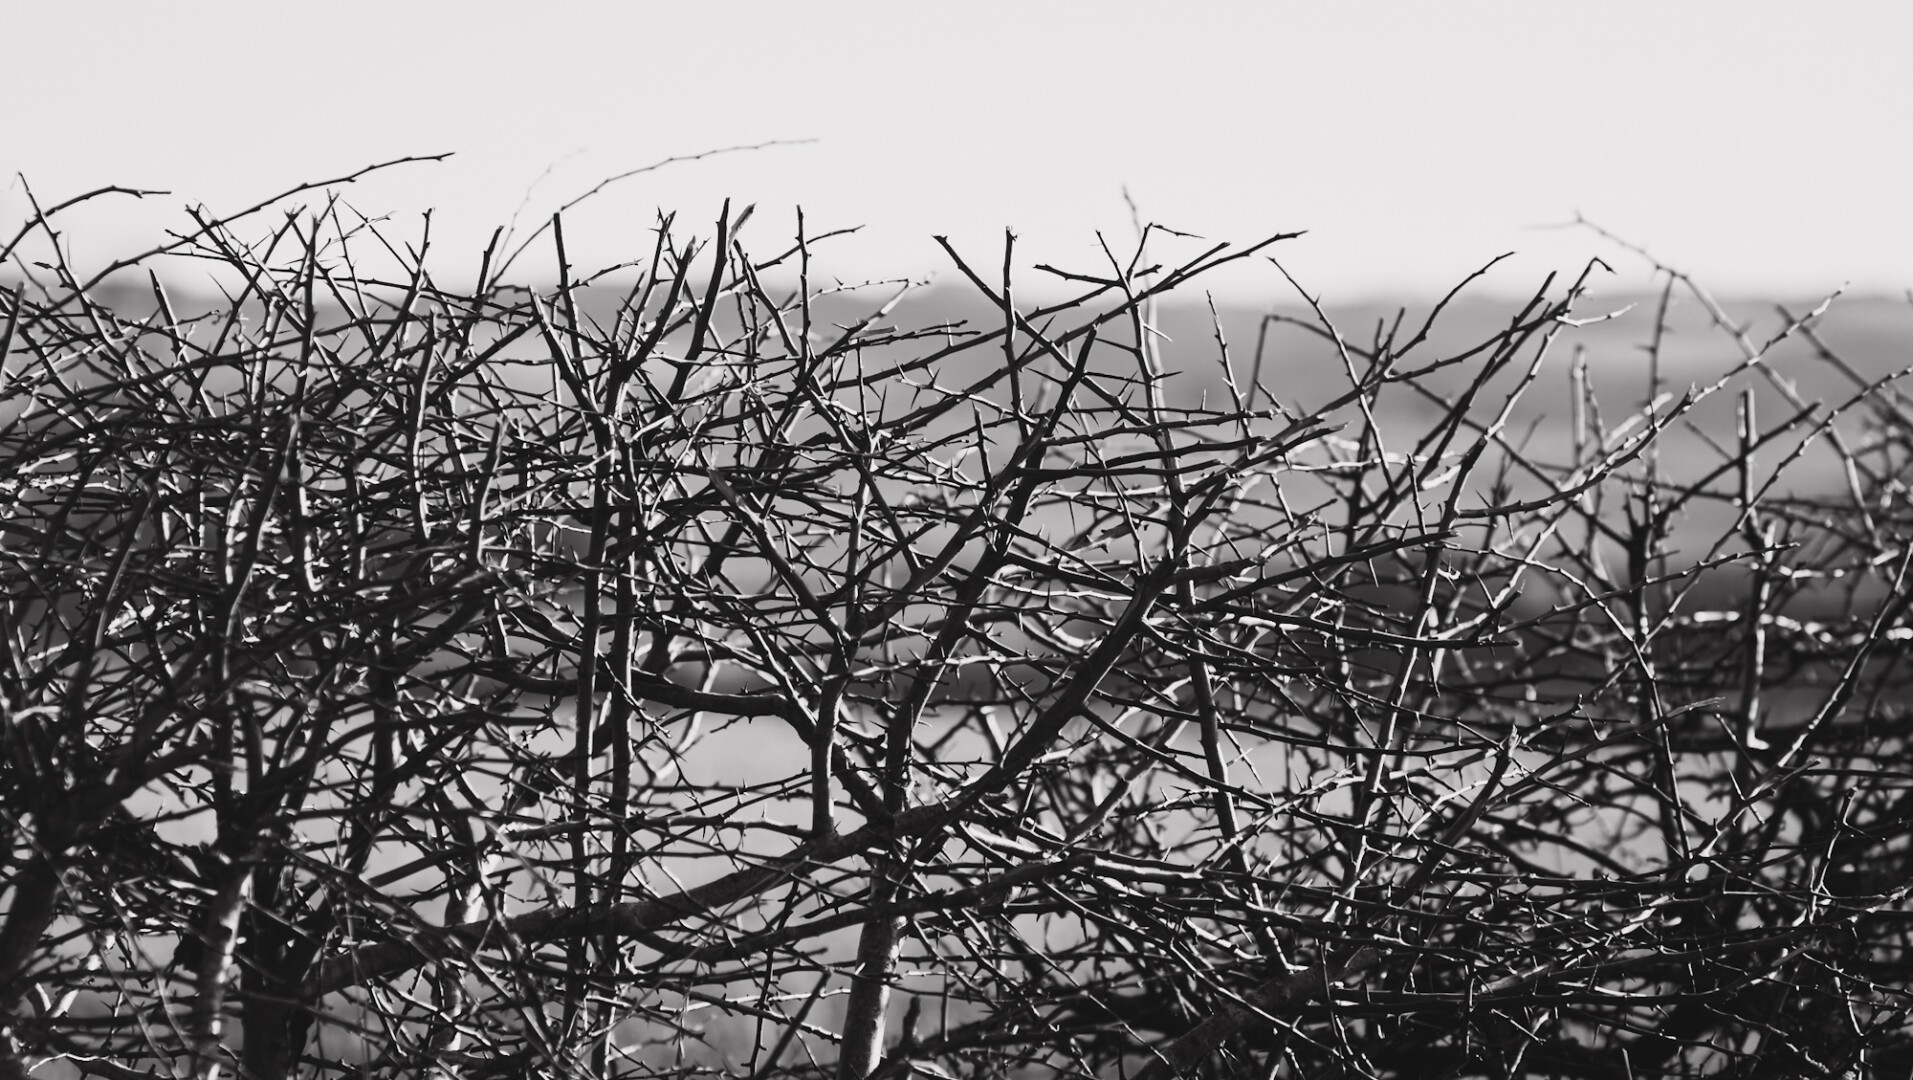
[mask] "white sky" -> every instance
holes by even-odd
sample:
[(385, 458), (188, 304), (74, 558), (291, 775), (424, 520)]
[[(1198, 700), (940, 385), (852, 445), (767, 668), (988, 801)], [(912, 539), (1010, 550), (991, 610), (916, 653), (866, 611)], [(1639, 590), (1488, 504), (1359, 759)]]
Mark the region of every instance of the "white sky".
[[(170, 190), (168, 198), (95, 204), (65, 220), (76, 257), (97, 262), (182, 221), (188, 200), (229, 212), (292, 184), (334, 176), (387, 157), (455, 150), (457, 157), (354, 184), (346, 197), (366, 213), (396, 212), (397, 236), (415, 236), (418, 210), (434, 205), (442, 274), (474, 266), (487, 234), (524, 205), (528, 225), (601, 178), (669, 156), (778, 138), (818, 141), (683, 165), (620, 185), (566, 225), (575, 262), (590, 268), (646, 253), (653, 207), (674, 207), (706, 234), (724, 195), (760, 205), (746, 240), (761, 253), (789, 234), (794, 204), (803, 204), (812, 228), (867, 225), (827, 266), (857, 278), (950, 271), (930, 236), (942, 232), (994, 273), (1004, 225), (1017, 230), (1022, 261), (1097, 270), (1094, 230), (1130, 238), (1125, 184), (1152, 220), (1213, 238), (1247, 241), (1275, 231), (1311, 230), (1280, 254), (1305, 285), (1339, 299), (1444, 287), (1499, 252), (1523, 253), (1495, 284), (1514, 293), (1600, 249), (1588, 234), (1535, 229), (1582, 212), (1727, 293), (1810, 294), (1840, 286), (1898, 293), (1912, 286), (1913, 5), (1898, 3), (1033, 3), (447, 3), (85, 3), (8, 0), (0, 24), (0, 230), (10, 237), (27, 212), (17, 171), (44, 203), (109, 183)], [(1266, 264), (1223, 282), (1237, 296), (1280, 292)]]

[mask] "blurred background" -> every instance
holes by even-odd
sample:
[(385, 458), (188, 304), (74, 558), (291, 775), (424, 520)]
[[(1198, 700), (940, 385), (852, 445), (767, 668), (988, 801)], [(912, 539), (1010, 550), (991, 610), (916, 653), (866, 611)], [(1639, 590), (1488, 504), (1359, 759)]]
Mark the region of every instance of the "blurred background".
[[(431, 206), (435, 269), (448, 284), (473, 275), (490, 230), (516, 217), (523, 233), (599, 181), (670, 157), (782, 140), (793, 144), (716, 156), (625, 179), (567, 217), (573, 261), (586, 270), (646, 256), (659, 206), (708, 231), (725, 197), (759, 206), (747, 240), (762, 250), (789, 236), (800, 204), (811, 231), (864, 226), (829, 249), (824, 269), (854, 278), (951, 274), (935, 233), (994, 270), (1006, 226), (1019, 234), (1017, 263), (1099, 270), (1098, 229), (1121, 247), (1134, 237), (1125, 190), (1148, 221), (1234, 243), (1306, 228), (1279, 256), (1306, 288), (1348, 302), (1432, 295), (1506, 251), (1489, 291), (1526, 295), (1546, 272), (1616, 251), (1586, 230), (1553, 228), (1582, 214), (1728, 295), (1800, 301), (1848, 284), (1854, 293), (1901, 295), (1913, 282), (1913, 231), (1905, 134), (1913, 93), (1913, 7), (1890, 3), (1333, 4), (961, 3), (944, 5), (739, 3), (72, 3), (8, 0), (0, 17), (0, 219), (9, 235), (32, 210), (111, 183), (170, 194), (97, 200), (61, 218), (74, 259), (86, 266), (151, 245), (195, 203), (228, 214), (286, 188), (396, 157), (453, 152), (451, 159), (382, 172), (341, 190), (352, 207), (412, 237)], [(1274, 268), (1258, 261), (1210, 282), (1232, 304), (1295, 299)]]

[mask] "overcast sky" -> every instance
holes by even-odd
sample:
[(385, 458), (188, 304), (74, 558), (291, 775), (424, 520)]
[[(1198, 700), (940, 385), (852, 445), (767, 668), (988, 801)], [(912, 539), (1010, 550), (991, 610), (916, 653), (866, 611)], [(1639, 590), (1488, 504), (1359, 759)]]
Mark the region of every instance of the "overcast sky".
[[(1310, 230), (1279, 254), (1309, 288), (1347, 299), (1445, 286), (1503, 250), (1522, 255), (1495, 283), (1513, 292), (1600, 249), (1589, 233), (1541, 228), (1583, 213), (1727, 293), (1797, 296), (1839, 287), (1898, 293), (1912, 286), (1913, 5), (1898, 3), (1095, 3), (741, 3), (257, 2), (89, 3), (7, 0), (0, 84), (0, 225), (9, 237), (26, 211), (18, 172), (44, 202), (110, 183), (168, 190), (170, 197), (94, 205), (65, 223), (77, 257), (96, 261), (179, 223), (187, 201), (228, 212), (282, 188), (404, 154), (457, 154), (353, 185), (347, 199), (413, 236), (420, 209), (436, 207), (435, 243), (451, 272), (475, 264), (489, 230), (518, 213), (531, 224), (599, 179), (672, 155), (779, 139), (815, 142), (714, 158), (624, 182), (567, 225), (575, 262), (595, 266), (642, 255), (657, 206), (708, 224), (726, 195), (760, 207), (746, 240), (767, 252), (802, 204), (812, 228), (867, 226), (828, 266), (861, 278), (948, 271), (933, 233), (995, 267), (1005, 225), (1017, 231), (1022, 260), (1097, 270), (1096, 229), (1127, 242), (1126, 186), (1149, 219), (1210, 238), (1248, 241), (1276, 231)], [(1280, 281), (1266, 264), (1226, 279), (1230, 292), (1268, 294)]]

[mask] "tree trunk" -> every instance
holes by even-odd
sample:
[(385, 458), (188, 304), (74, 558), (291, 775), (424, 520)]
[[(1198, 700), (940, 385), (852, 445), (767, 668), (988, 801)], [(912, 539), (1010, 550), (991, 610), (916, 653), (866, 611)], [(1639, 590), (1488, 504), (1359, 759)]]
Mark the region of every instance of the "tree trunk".
[[(885, 1022), (894, 969), (899, 953), (904, 920), (900, 917), (876, 917), (865, 923), (859, 945), (857, 965), (845, 1016), (838, 1072), (838, 1080), (864, 1080), (875, 1068), (882, 1055)], [(894, 897), (896, 887), (886, 873), (879, 878), (873, 897), (873, 906), (880, 908), (888, 905)]]

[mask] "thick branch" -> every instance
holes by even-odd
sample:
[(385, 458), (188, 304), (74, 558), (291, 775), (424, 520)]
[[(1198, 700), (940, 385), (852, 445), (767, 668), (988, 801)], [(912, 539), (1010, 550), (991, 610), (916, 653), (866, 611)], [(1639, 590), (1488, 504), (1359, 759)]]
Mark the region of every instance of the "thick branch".
[(530, 944), (599, 935), (642, 936), (689, 918), (753, 896), (774, 885), (861, 852), (890, 839), (923, 834), (944, 826), (949, 814), (943, 807), (925, 806), (901, 813), (889, 826), (868, 825), (851, 833), (826, 837), (804, 844), (788, 855), (757, 867), (745, 869), (671, 896), (599, 908), (553, 907), (505, 919), (484, 919), (426, 933), (429, 941), (398, 940), (365, 944), (323, 961), (307, 988), (314, 994), (327, 994), (389, 976), (427, 962), (446, 949), (471, 948), (488, 939), (503, 937)]

